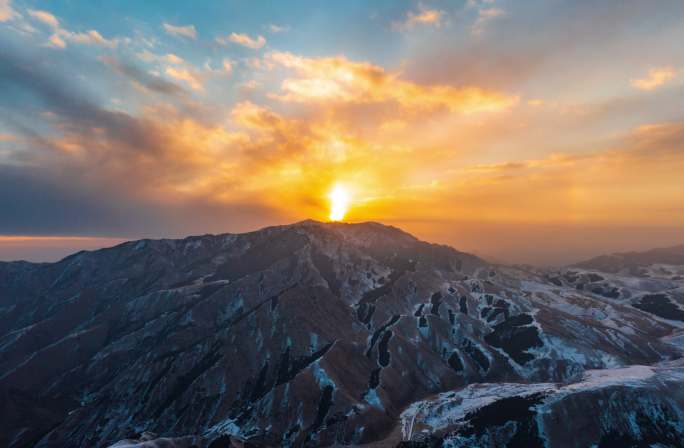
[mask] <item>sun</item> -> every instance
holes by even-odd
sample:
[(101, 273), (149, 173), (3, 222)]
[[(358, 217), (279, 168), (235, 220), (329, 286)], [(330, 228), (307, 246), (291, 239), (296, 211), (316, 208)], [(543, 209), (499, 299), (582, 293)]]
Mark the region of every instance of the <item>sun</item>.
[(331, 207), (329, 217), (331, 221), (342, 221), (349, 208), (350, 196), (347, 190), (342, 185), (336, 184), (327, 197), (330, 199)]

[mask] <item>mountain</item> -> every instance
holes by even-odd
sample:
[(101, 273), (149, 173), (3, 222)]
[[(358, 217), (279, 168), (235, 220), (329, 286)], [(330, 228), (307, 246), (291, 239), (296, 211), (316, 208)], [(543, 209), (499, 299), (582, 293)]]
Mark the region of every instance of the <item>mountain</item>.
[[(684, 245), (665, 248), (658, 248), (643, 252), (629, 252), (604, 255), (576, 264), (577, 267), (614, 273), (623, 272), (633, 275), (649, 276), (648, 268), (652, 267), (664, 270), (660, 273), (667, 273), (668, 265), (671, 267), (684, 266)], [(684, 275), (684, 270), (674, 268), (671, 272), (672, 276), (679, 276)]]
[(329, 446), (333, 445), (412, 446), (610, 447), (615, 446), (680, 446), (684, 433), (684, 364), (682, 360), (684, 280), (605, 273), (577, 266), (559, 270), (496, 266), (450, 247), (423, 242), (398, 229), (375, 223), (346, 224), (306, 221), (242, 234), (207, 235), (175, 240), (140, 240), (92, 252), (80, 252), (55, 263), (0, 262), (0, 447), (132, 447)]

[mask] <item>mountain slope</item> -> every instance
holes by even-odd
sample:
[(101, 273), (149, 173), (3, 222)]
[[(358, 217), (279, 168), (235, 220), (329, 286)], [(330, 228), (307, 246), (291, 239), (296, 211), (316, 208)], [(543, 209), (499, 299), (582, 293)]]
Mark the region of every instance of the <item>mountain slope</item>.
[(576, 264), (575, 266), (580, 268), (597, 270), (605, 272), (618, 273), (622, 272), (634, 275), (648, 275), (646, 268), (652, 265), (661, 265), (684, 266), (684, 245), (680, 245), (667, 248), (659, 248), (641, 252), (629, 252), (604, 255), (587, 260)]
[[(54, 264), (0, 263), (0, 393), (5, 398), (0, 413), (0, 446), (79, 447), (106, 446), (123, 439), (134, 445), (144, 430), (175, 439), (177, 446), (227, 446), (229, 436), (268, 446), (309, 446), (372, 443), (398, 444), (407, 434), (401, 435), (402, 416), (419, 401), (472, 384), (549, 384), (581, 381), (585, 370), (660, 363), (679, 357), (678, 347), (660, 339), (673, 333), (682, 323), (576, 286), (589, 273), (571, 275), (492, 266), (477, 257), (443, 246), (422, 242), (398, 229), (375, 223), (336, 224), (309, 221), (237, 235), (209, 235), (178, 240), (143, 240), (93, 252), (81, 252)], [(445, 436), (418, 416), (416, 438)], [(640, 294), (640, 284), (625, 286), (632, 295)], [(526, 425), (513, 422), (515, 435)]]

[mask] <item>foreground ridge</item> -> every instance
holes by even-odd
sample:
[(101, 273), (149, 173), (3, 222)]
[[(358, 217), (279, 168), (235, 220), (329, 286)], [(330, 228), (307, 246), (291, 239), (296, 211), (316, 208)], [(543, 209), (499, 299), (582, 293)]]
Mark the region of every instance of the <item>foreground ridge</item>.
[(0, 421), (0, 445), (13, 447), (172, 446), (315, 446), (373, 444), (380, 446), (552, 446), (623, 446), (659, 443), (676, 447), (684, 434), (684, 395), (679, 333), (684, 323), (684, 267), (650, 261), (635, 271), (602, 272), (591, 266), (551, 270), (498, 266), (449, 247), (422, 242), (402, 230), (377, 223), (346, 224), (304, 221), (243, 234), (204, 235), (177, 240), (139, 240), (92, 252), (80, 252), (53, 264), (0, 263)]

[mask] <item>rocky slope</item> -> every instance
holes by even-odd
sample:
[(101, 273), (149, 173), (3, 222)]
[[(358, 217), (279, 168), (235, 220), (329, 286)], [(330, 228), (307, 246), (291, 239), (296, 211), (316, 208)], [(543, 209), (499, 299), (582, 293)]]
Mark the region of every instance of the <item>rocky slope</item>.
[(80, 252), (54, 264), (0, 263), (0, 447), (175, 446), (182, 447), (263, 446), (395, 445), (455, 446), (565, 446), (562, 438), (593, 422), (574, 446), (659, 443), (675, 447), (684, 434), (681, 363), (677, 335), (684, 322), (683, 281), (675, 275), (640, 277), (622, 271), (599, 273), (589, 266), (552, 271), (493, 266), (472, 255), (420, 241), (397, 229), (374, 223), (335, 224), (307, 221), (245, 234), (191, 237), (181, 240), (143, 240), (93, 252)]

